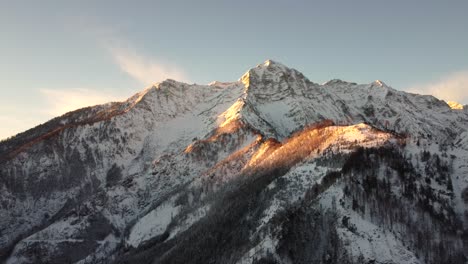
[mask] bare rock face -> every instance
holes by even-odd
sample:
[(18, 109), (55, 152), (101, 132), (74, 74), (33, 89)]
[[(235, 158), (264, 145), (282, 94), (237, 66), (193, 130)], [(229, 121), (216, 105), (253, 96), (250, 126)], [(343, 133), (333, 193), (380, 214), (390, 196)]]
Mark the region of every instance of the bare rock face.
[(468, 195), (468, 112), (450, 106), (434, 97), (406, 93), (392, 88), (381, 81), (363, 84), (334, 80), (321, 84), (311, 82), (300, 72), (270, 60), (246, 72), (236, 83), (214, 82), (209, 85), (192, 85), (169, 80), (153, 85), (125, 101), (81, 109), (64, 115), (0, 143), (0, 259), (7, 263), (366, 263), (465, 263), (468, 250)]

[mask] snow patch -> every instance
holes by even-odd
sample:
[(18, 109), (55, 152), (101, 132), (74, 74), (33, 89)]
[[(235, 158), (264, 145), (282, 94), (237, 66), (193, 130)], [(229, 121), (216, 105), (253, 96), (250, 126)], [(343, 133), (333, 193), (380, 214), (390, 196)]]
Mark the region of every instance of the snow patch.
[(164, 203), (155, 209), (150, 212), (138, 221), (132, 228), (130, 234), (126, 243), (136, 248), (143, 242), (162, 234), (166, 231), (167, 226), (171, 223), (172, 219), (179, 213), (180, 207), (178, 206), (174, 206), (172, 202)]

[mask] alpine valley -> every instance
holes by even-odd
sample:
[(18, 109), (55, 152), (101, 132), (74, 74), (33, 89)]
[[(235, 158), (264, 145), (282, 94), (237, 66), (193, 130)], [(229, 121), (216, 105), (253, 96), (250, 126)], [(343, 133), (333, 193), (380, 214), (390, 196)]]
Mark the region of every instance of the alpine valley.
[(6, 263), (358, 263), (461, 263), (468, 262), (468, 105), (453, 107), (432, 96), (412, 94), (396, 90), (379, 81), (364, 85), (334, 79), (321, 85), (310, 81), (302, 73), (270, 60), (246, 72), (236, 83), (214, 82), (208, 85), (189, 84), (168, 80), (156, 84), (124, 101), (89, 107), (70, 112), (0, 143), (0, 261)]

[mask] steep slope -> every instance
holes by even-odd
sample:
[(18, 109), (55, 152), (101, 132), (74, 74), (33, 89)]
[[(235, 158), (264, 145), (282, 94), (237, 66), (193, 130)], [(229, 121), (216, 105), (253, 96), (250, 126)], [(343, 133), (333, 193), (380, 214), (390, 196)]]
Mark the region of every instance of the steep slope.
[(463, 263), (468, 248), (468, 189), (467, 158), (468, 112), (452, 108), (436, 98), (397, 91), (378, 80), (370, 84), (356, 84), (334, 79), (322, 85), (311, 82), (298, 71), (270, 60), (250, 70), (235, 83), (214, 82), (209, 85), (191, 85), (168, 80), (150, 87), (123, 102), (81, 109), (50, 121), (0, 144), (0, 257), (8, 263), (103, 263), (114, 262), (137, 263), (271, 263), (360, 263), (366, 262), (395, 263)]
[[(4, 206), (1, 212), (2, 239), (0, 244), (5, 246), (17, 239), (19, 234), (29, 234), (31, 229), (36, 226), (42, 227), (49, 224), (51, 218), (63, 211), (69, 211), (98, 192), (104, 193), (116, 183), (126, 180), (138, 181), (136, 175), (142, 177), (152, 166), (152, 162), (160, 156), (177, 155), (180, 149), (188, 145), (194, 138), (201, 137), (216, 127), (216, 117), (238, 98), (243, 89), (238, 85), (223, 88), (217, 87), (193, 86), (167, 81), (136, 95), (127, 101), (130, 107), (125, 113), (113, 116), (106, 120), (87, 124), (67, 127), (53, 136), (42, 139), (27, 148), (20, 146), (23, 151), (19, 153), (12, 152), (13, 157), (3, 161), (0, 170), (2, 182)], [(170, 191), (169, 186), (180, 184), (174, 175), (174, 179), (167, 179), (168, 185), (159, 188), (167, 187), (161, 194)], [(139, 208), (127, 199), (126, 207), (137, 212)], [(142, 185), (152, 185), (151, 182), (141, 182)], [(119, 195), (115, 190), (108, 195)], [(140, 195), (128, 192), (126, 196)], [(155, 195), (152, 199), (159, 199), (159, 195)], [(165, 166), (171, 166), (167, 160)], [(135, 192), (142, 191), (136, 187)], [(143, 188), (149, 190), (149, 186)]]

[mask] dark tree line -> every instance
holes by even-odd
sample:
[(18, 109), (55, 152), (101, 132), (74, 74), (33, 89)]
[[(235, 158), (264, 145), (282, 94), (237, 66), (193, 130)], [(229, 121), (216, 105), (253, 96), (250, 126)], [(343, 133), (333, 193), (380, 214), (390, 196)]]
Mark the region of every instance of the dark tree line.
[(423, 174), (430, 178), (442, 179), (441, 184), (451, 184), (450, 175), (446, 174), (448, 170), (441, 160), (433, 155), (423, 152), (420, 159), (431, 169), (421, 173), (395, 148), (380, 148), (378, 149), (360, 149), (350, 157), (343, 168), (344, 194), (348, 199), (347, 204), (364, 217), (369, 215), (370, 221), (390, 231), (406, 243), (407, 247), (417, 253), (419, 258), (424, 260), (428, 263), (465, 263), (466, 257), (463, 244), (468, 242), (466, 238), (467, 232), (451, 207), (451, 195), (438, 192), (431, 187), (424, 179)]

